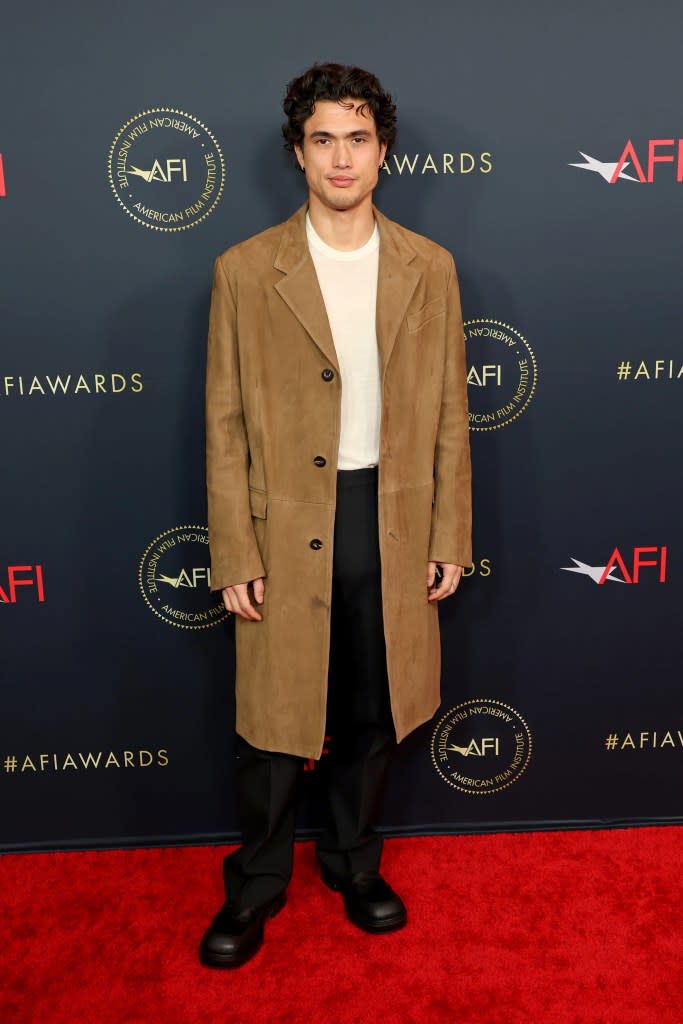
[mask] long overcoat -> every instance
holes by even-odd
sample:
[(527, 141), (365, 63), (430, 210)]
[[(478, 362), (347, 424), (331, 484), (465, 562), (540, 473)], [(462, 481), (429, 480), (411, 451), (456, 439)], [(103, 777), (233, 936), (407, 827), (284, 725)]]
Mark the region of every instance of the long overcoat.
[[(257, 748), (319, 758), (325, 733), (336, 484), (342, 381), (326, 311), (305, 236), (305, 205), (288, 220), (229, 249), (216, 260), (210, 319), (206, 391), (208, 515), (212, 589), (266, 577), (261, 623), (236, 618), (236, 731)], [(451, 255), (436, 244), (396, 224), (375, 210), (380, 242), (376, 322), (382, 398), (378, 508), (384, 626), (392, 712), (398, 741), (434, 714), (440, 701), (440, 644), (437, 603), (427, 601), (426, 576), (428, 559), (470, 566), (470, 465), (464, 336), (456, 272)]]

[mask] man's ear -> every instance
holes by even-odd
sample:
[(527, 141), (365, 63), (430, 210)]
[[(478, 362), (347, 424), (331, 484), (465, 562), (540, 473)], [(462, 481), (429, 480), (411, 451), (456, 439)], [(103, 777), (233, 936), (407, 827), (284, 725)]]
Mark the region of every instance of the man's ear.
[(385, 160), (386, 153), (388, 148), (386, 143), (380, 143), (380, 151), (379, 168), (381, 169), (383, 164)]
[(296, 144), (295, 144), (293, 148), (300, 167), (303, 172), (304, 169), (304, 157), (302, 147)]

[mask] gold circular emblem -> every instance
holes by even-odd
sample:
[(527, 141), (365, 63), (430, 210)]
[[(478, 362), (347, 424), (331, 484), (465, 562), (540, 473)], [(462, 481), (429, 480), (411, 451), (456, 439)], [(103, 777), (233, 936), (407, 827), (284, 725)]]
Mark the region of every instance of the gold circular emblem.
[(496, 793), (516, 782), (526, 769), (531, 756), (532, 738), (526, 722), (516, 710), (500, 701), (491, 699), (471, 699), (451, 708), (438, 722), (433, 732), (431, 744), (432, 761), (440, 777), (451, 786), (469, 795), (480, 795)]
[(174, 108), (154, 108), (138, 114), (126, 121), (117, 132), (109, 150), (108, 173), (111, 188), (118, 203), (136, 222), (152, 230), (167, 232), (178, 232), (197, 226), (213, 212), (222, 196), (225, 180), (225, 166), (221, 149), (214, 135), (201, 121), (192, 115)]
[(464, 321), (464, 326), (467, 352), (469, 419), (470, 431), (494, 430), (509, 425), (527, 409), (536, 389), (538, 373), (535, 355), (527, 339), (515, 328), (501, 321), (481, 318)]
[(192, 525), (172, 528), (155, 537), (142, 554), (138, 569), (138, 581), (143, 598), (150, 609), (167, 624), (184, 629), (206, 629), (225, 620), (228, 616), (220, 595), (211, 592), (208, 540), (208, 527)]

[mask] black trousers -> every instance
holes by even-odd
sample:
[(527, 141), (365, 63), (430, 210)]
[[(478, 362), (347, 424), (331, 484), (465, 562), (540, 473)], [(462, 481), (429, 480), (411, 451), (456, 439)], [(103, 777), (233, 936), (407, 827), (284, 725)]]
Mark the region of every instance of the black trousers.
[[(379, 870), (383, 838), (374, 830), (387, 767), (396, 742), (390, 707), (383, 625), (377, 507), (377, 468), (338, 472), (334, 540), (330, 656), (326, 732), (330, 737), (329, 752), (317, 764), (327, 796), (327, 824), (316, 845), (320, 863), (340, 879), (361, 871)], [(259, 750), (238, 736), (236, 749), (239, 812), (244, 844), (224, 860), (225, 897), (238, 909), (259, 905), (284, 890), (291, 876), (298, 787), (304, 760), (292, 755)]]

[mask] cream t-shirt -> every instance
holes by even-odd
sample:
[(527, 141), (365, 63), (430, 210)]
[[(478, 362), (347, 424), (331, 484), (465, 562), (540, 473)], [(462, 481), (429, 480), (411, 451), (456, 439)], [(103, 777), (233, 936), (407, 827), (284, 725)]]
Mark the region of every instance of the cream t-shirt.
[(353, 251), (340, 251), (329, 246), (319, 237), (307, 214), (306, 221), (307, 240), (325, 305), (341, 373), (341, 428), (338, 469), (356, 469), (378, 465), (381, 410), (381, 385), (376, 330), (376, 310), (379, 257), (379, 232), (376, 224), (372, 235), (365, 245)]

